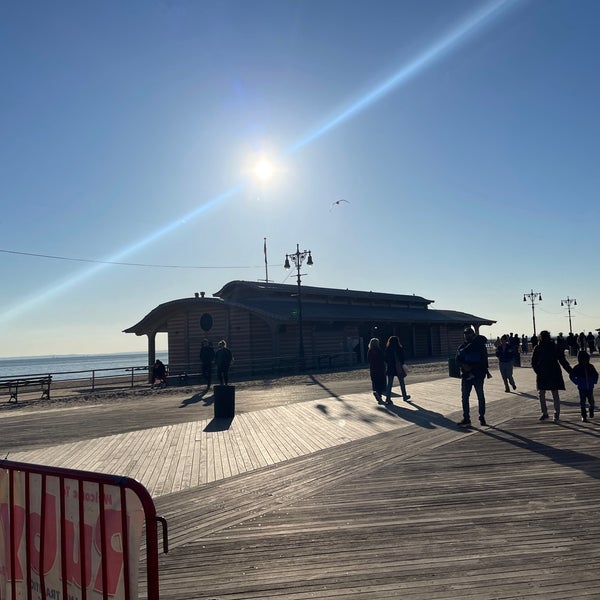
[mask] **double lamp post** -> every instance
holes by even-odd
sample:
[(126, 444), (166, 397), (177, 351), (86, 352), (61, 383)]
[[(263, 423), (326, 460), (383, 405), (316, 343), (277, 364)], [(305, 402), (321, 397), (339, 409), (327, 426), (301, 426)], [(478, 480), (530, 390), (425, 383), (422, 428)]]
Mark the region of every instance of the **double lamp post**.
[(290, 260), (296, 269), (297, 281), (298, 318), (299, 340), (299, 365), (300, 369), (304, 369), (304, 360), (305, 356), (304, 347), (303, 328), (302, 309), (301, 286), (301, 278), (303, 274), (301, 272), (301, 267), (305, 260), (308, 267), (313, 265), (312, 255), (310, 250), (299, 251), (299, 244), (297, 244), (297, 248), (294, 253), (286, 254), (284, 268), (288, 271), (291, 267)]

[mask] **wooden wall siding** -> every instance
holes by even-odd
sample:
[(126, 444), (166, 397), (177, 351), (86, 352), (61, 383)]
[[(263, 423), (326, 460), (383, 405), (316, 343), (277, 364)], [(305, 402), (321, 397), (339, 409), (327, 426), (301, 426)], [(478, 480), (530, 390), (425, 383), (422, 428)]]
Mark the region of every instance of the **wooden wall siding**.
[(251, 366), (252, 370), (262, 370), (265, 366), (265, 360), (275, 355), (274, 350), (272, 328), (267, 321), (253, 314), (250, 314), (250, 339), (252, 344), (251, 361)]
[(414, 356), (419, 358), (421, 357), (425, 357), (430, 355), (429, 346), (429, 326), (414, 326), (414, 340), (415, 344), (414, 351)]
[(455, 356), (458, 347), (464, 342), (463, 329), (462, 325), (460, 328), (452, 329), (448, 329), (448, 341), (449, 349), (448, 356)]
[[(229, 324), (228, 308), (216, 306), (212, 304), (204, 307), (200, 305), (188, 311), (182, 311), (173, 315), (168, 322), (169, 369), (172, 374), (183, 372), (198, 372), (200, 368), (199, 354), (202, 340), (206, 338), (212, 343), (215, 350), (220, 339), (227, 339)], [(208, 332), (201, 329), (200, 322), (201, 316), (205, 313), (210, 314), (213, 319), (213, 326)]]
[(448, 329), (447, 325), (439, 325), (440, 345), (440, 356), (450, 356), (451, 353), (449, 344)]

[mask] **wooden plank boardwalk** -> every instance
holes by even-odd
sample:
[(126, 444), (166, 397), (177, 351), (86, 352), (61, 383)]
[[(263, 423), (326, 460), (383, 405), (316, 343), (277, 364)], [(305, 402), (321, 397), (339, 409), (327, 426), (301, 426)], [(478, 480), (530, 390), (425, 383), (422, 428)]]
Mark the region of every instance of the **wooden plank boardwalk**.
[(458, 429), (459, 381), (446, 379), (410, 385), (411, 401), (388, 410), (378, 406), (369, 394), (332, 397), (237, 415), (230, 424), (204, 419), (11, 454), (11, 459), (114, 472), (135, 477), (151, 490), (159, 512), (169, 520), (170, 553), (160, 559), (161, 597), (170, 600), (199, 599), (269, 599), (302, 600), (307, 598), (518, 599), (600, 598), (596, 565), (600, 557), (598, 510), (600, 494), (600, 424), (580, 422), (578, 397), (571, 386), (563, 396), (563, 419), (560, 424), (540, 423), (532, 371), (518, 369), (519, 394), (506, 394), (497, 375), (486, 384), (488, 428)]

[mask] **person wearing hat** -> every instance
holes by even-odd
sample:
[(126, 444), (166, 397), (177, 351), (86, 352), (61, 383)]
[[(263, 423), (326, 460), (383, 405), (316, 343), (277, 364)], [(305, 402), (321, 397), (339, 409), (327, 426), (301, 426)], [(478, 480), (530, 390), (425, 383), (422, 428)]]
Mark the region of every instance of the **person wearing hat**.
[(478, 399), (479, 421), (482, 426), (486, 425), (485, 415), (486, 409), (484, 390), (484, 382), (488, 372), (488, 365), (487, 340), (484, 336), (476, 334), (472, 327), (466, 327), (463, 332), (465, 341), (459, 346), (456, 357), (457, 362), (461, 370), (461, 392), (463, 419), (457, 424), (462, 427), (471, 427), (470, 412), (470, 397), (471, 391), (474, 387)]

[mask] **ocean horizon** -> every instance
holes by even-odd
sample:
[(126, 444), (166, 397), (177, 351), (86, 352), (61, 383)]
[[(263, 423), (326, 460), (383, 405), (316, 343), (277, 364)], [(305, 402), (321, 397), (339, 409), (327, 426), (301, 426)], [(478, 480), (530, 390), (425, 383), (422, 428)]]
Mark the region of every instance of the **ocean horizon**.
[[(107, 371), (102, 374), (118, 375), (121, 371), (125, 373), (133, 367), (147, 367), (147, 351), (141, 351), (127, 352), (95, 354), (44, 355), (24, 357), (12, 357), (0, 358), (0, 378), (7, 378), (31, 375), (43, 375), (50, 374), (56, 379), (81, 379), (91, 376), (91, 371)], [(156, 357), (166, 363), (169, 353), (165, 350), (156, 351)]]

